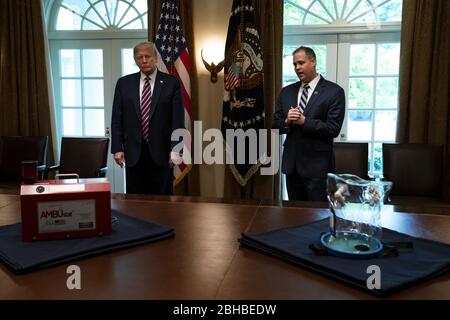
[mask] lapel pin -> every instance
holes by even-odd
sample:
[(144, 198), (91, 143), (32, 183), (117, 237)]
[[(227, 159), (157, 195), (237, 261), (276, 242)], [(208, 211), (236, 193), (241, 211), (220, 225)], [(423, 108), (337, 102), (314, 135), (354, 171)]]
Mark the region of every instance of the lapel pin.
[(317, 90), (315, 93), (314, 91), (314, 95), (317, 95), (318, 94)]

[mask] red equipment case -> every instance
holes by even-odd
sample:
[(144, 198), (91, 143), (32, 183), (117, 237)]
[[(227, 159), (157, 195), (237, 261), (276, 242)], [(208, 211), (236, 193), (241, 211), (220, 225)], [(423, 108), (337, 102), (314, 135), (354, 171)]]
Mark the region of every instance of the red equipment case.
[(73, 179), (40, 181), (31, 185), (22, 184), (20, 193), (22, 224), (22, 237), (23, 241), (58, 239), (99, 236), (110, 234), (112, 233), (110, 183), (106, 178), (95, 178), (93, 179)]

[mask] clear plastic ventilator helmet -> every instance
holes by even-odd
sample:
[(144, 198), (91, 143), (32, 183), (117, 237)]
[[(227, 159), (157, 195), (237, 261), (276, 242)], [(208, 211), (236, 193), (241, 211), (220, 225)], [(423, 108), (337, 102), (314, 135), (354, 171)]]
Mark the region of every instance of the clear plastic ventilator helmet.
[(392, 182), (386, 181), (376, 181), (364, 180), (357, 176), (348, 174), (333, 174), (329, 173), (327, 177), (327, 193), (331, 213), (330, 218), (330, 232), (326, 233), (321, 236), (321, 243), (326, 249), (331, 254), (343, 257), (364, 259), (376, 257), (383, 249), (383, 245), (381, 241), (382, 232), (381, 217), (381, 208), (392, 187)]

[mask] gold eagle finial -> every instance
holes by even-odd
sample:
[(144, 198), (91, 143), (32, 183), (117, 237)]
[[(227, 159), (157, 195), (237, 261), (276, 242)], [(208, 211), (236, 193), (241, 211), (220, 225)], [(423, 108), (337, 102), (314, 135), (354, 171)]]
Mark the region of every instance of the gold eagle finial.
[(203, 49), (201, 49), (201, 56), (203, 63), (205, 67), (211, 74), (211, 82), (216, 83), (217, 81), (217, 77), (218, 73), (222, 70), (224, 66), (225, 60), (222, 61), (216, 65), (212, 62), (211, 64), (207, 63), (203, 57)]

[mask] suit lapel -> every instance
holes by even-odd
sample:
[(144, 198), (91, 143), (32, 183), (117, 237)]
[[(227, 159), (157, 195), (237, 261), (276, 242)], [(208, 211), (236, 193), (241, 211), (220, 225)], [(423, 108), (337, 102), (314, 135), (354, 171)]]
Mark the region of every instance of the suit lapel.
[(140, 81), (141, 73), (139, 72), (134, 75), (136, 76), (132, 78), (132, 86), (131, 88), (133, 97), (132, 101), (134, 101), (134, 108), (139, 120), (140, 121), (141, 121), (141, 117), (140, 98)]
[(313, 108), (315, 102), (322, 93), (323, 89), (324, 80), (322, 76), (320, 76), (320, 79), (316, 87), (306, 106), (304, 113), (306, 115), (308, 114), (311, 108)]
[(162, 73), (158, 70), (154, 85), (153, 91), (151, 99), (151, 107), (149, 115), (149, 121), (151, 121), (153, 115), (158, 105), (158, 101), (162, 90), (163, 85), (164, 87), (164, 82)]

